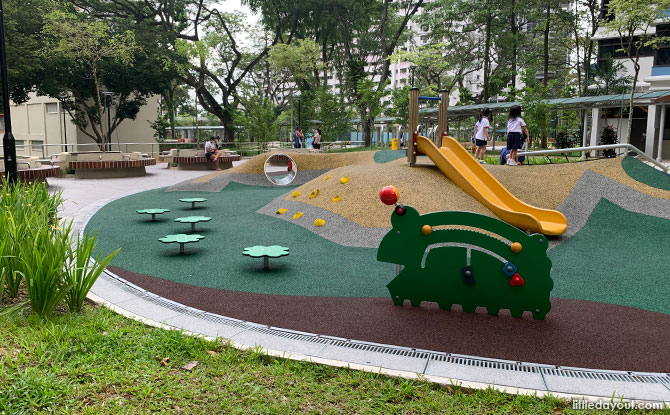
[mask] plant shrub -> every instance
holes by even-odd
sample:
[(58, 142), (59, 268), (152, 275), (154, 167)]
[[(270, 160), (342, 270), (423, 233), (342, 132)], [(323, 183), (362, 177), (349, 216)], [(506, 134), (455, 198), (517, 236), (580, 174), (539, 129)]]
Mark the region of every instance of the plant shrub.
[(555, 138), (555, 148), (560, 149), (569, 148), (573, 148), (578, 142), (578, 137), (573, 136), (569, 136), (566, 131), (559, 131)]
[(98, 253), (93, 263), (89, 262), (95, 246), (95, 235), (91, 236), (87, 233), (83, 238), (77, 238), (76, 244), (70, 244), (72, 247), (69, 252), (69, 265), (65, 272), (65, 283), (71, 287), (65, 296), (65, 301), (69, 312), (80, 312), (82, 308), (84, 301), (88, 293), (97, 279), (118, 252), (120, 248), (115, 251), (106, 257), (101, 259), (102, 252)]
[[(600, 139), (600, 145), (605, 145), (616, 144), (618, 143), (617, 130), (613, 126), (607, 125), (603, 130)], [(615, 149), (608, 149), (603, 151), (603, 155), (608, 158), (616, 157), (616, 153)]]
[[(5, 180), (0, 183), (0, 300), (5, 293), (9, 297), (16, 298), (20, 285), (24, 280), (32, 312), (42, 317), (51, 314), (57, 306), (65, 301), (70, 311), (80, 311), (85, 298), (95, 281), (117, 252), (101, 259), (100, 253), (90, 265), (89, 260), (95, 246), (95, 237), (86, 236), (73, 241), (71, 223), (60, 224), (57, 215), (63, 200), (61, 193), (49, 193), (45, 183), (28, 183), (20, 182), (12, 186)], [(16, 305), (23, 307), (25, 303)]]

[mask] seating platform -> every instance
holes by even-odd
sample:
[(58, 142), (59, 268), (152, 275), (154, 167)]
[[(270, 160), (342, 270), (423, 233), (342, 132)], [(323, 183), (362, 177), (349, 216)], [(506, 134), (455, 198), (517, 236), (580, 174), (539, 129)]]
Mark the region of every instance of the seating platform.
[(107, 178), (130, 177), (137, 177), (146, 175), (146, 166), (156, 165), (156, 160), (153, 158), (142, 158), (139, 153), (88, 153), (86, 154), (77, 154), (76, 160), (69, 161), (68, 166), (70, 170), (74, 170), (76, 179), (89, 179)]

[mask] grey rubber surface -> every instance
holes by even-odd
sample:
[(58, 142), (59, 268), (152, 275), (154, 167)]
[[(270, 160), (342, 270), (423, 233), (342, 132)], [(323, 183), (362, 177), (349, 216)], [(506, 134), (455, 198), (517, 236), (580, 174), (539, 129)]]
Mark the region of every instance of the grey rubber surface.
[[(277, 186), (268, 180), (264, 174), (234, 173), (228, 174), (221, 174), (205, 182), (197, 182), (199, 179), (185, 181), (174, 185), (167, 188), (167, 192), (183, 191), (204, 192), (219, 192), (232, 181), (247, 185), (258, 186)], [(290, 186), (299, 186), (329, 171), (328, 168), (323, 170), (310, 170), (298, 171), (296, 178), (290, 184)]]
[(568, 218), (568, 230), (559, 238), (550, 240), (550, 247), (556, 246), (582, 229), (587, 222), (592, 212), (600, 200), (604, 198), (627, 210), (642, 214), (666, 219), (670, 219), (670, 200), (659, 199), (644, 194), (614, 180), (596, 173), (590, 170), (586, 170), (570, 194), (558, 208)]
[[(377, 248), (384, 235), (388, 232), (388, 228), (365, 228), (343, 217), (317, 207), (300, 202), (283, 200), (286, 194), (275, 199), (256, 212), (278, 218), (303, 227), (316, 234), (335, 243), (345, 246), (354, 247)], [(314, 220), (318, 218), (325, 220), (325, 225), (321, 227), (314, 226)], [(292, 219), (294, 212), (304, 212), (303, 217), (298, 221)], [(280, 215), (275, 212), (283, 207), (289, 210), (285, 213)]]

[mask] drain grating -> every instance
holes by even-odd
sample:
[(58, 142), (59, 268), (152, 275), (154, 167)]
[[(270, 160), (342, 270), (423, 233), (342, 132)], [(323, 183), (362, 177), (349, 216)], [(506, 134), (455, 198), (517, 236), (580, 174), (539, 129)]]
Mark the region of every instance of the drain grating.
[(670, 374), (663, 373), (635, 374), (630, 372), (602, 371), (586, 369), (553, 367), (546, 365), (455, 355), (396, 346), (385, 345), (325, 336), (266, 326), (235, 319), (207, 312), (183, 305), (148, 292), (132, 284), (109, 271), (105, 270), (106, 276), (110, 278), (113, 284), (124, 291), (132, 293), (145, 300), (177, 312), (219, 324), (246, 329), (245, 330), (295, 341), (313, 343), (408, 358), (425, 359), (441, 362), (473, 367), (528, 373), (538, 373), (544, 376), (554, 376), (595, 381), (605, 381), (644, 384), (661, 384), (670, 388)]
[(544, 375), (567, 377), (578, 379), (594, 380), (599, 381), (611, 381), (631, 383), (656, 384), (661, 383), (669, 383), (670, 379), (667, 374), (633, 375), (626, 372), (617, 373), (600, 371), (563, 369), (559, 368), (555, 369), (550, 369), (542, 368), (541, 370)]

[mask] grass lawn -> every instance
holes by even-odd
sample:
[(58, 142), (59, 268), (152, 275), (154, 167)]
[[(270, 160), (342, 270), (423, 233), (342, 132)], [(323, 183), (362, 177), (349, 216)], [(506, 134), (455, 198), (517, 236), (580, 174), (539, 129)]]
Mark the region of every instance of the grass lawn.
[[(561, 400), (508, 395), (490, 390), (469, 391), (454, 387), (442, 387), (428, 383), (386, 377), (381, 375), (263, 356), (256, 351), (241, 352), (220, 341), (207, 341), (177, 332), (148, 327), (117, 315), (104, 308), (86, 306), (83, 314), (56, 316), (45, 322), (30, 317), (18, 316), (0, 319), (0, 414), (41, 413), (123, 414), (156, 413), (194, 413), (203, 414), (226, 413), (397, 413), (408, 414), (431, 413), (475, 414), (577, 414)], [(182, 367), (193, 360), (198, 365), (189, 372)]]

